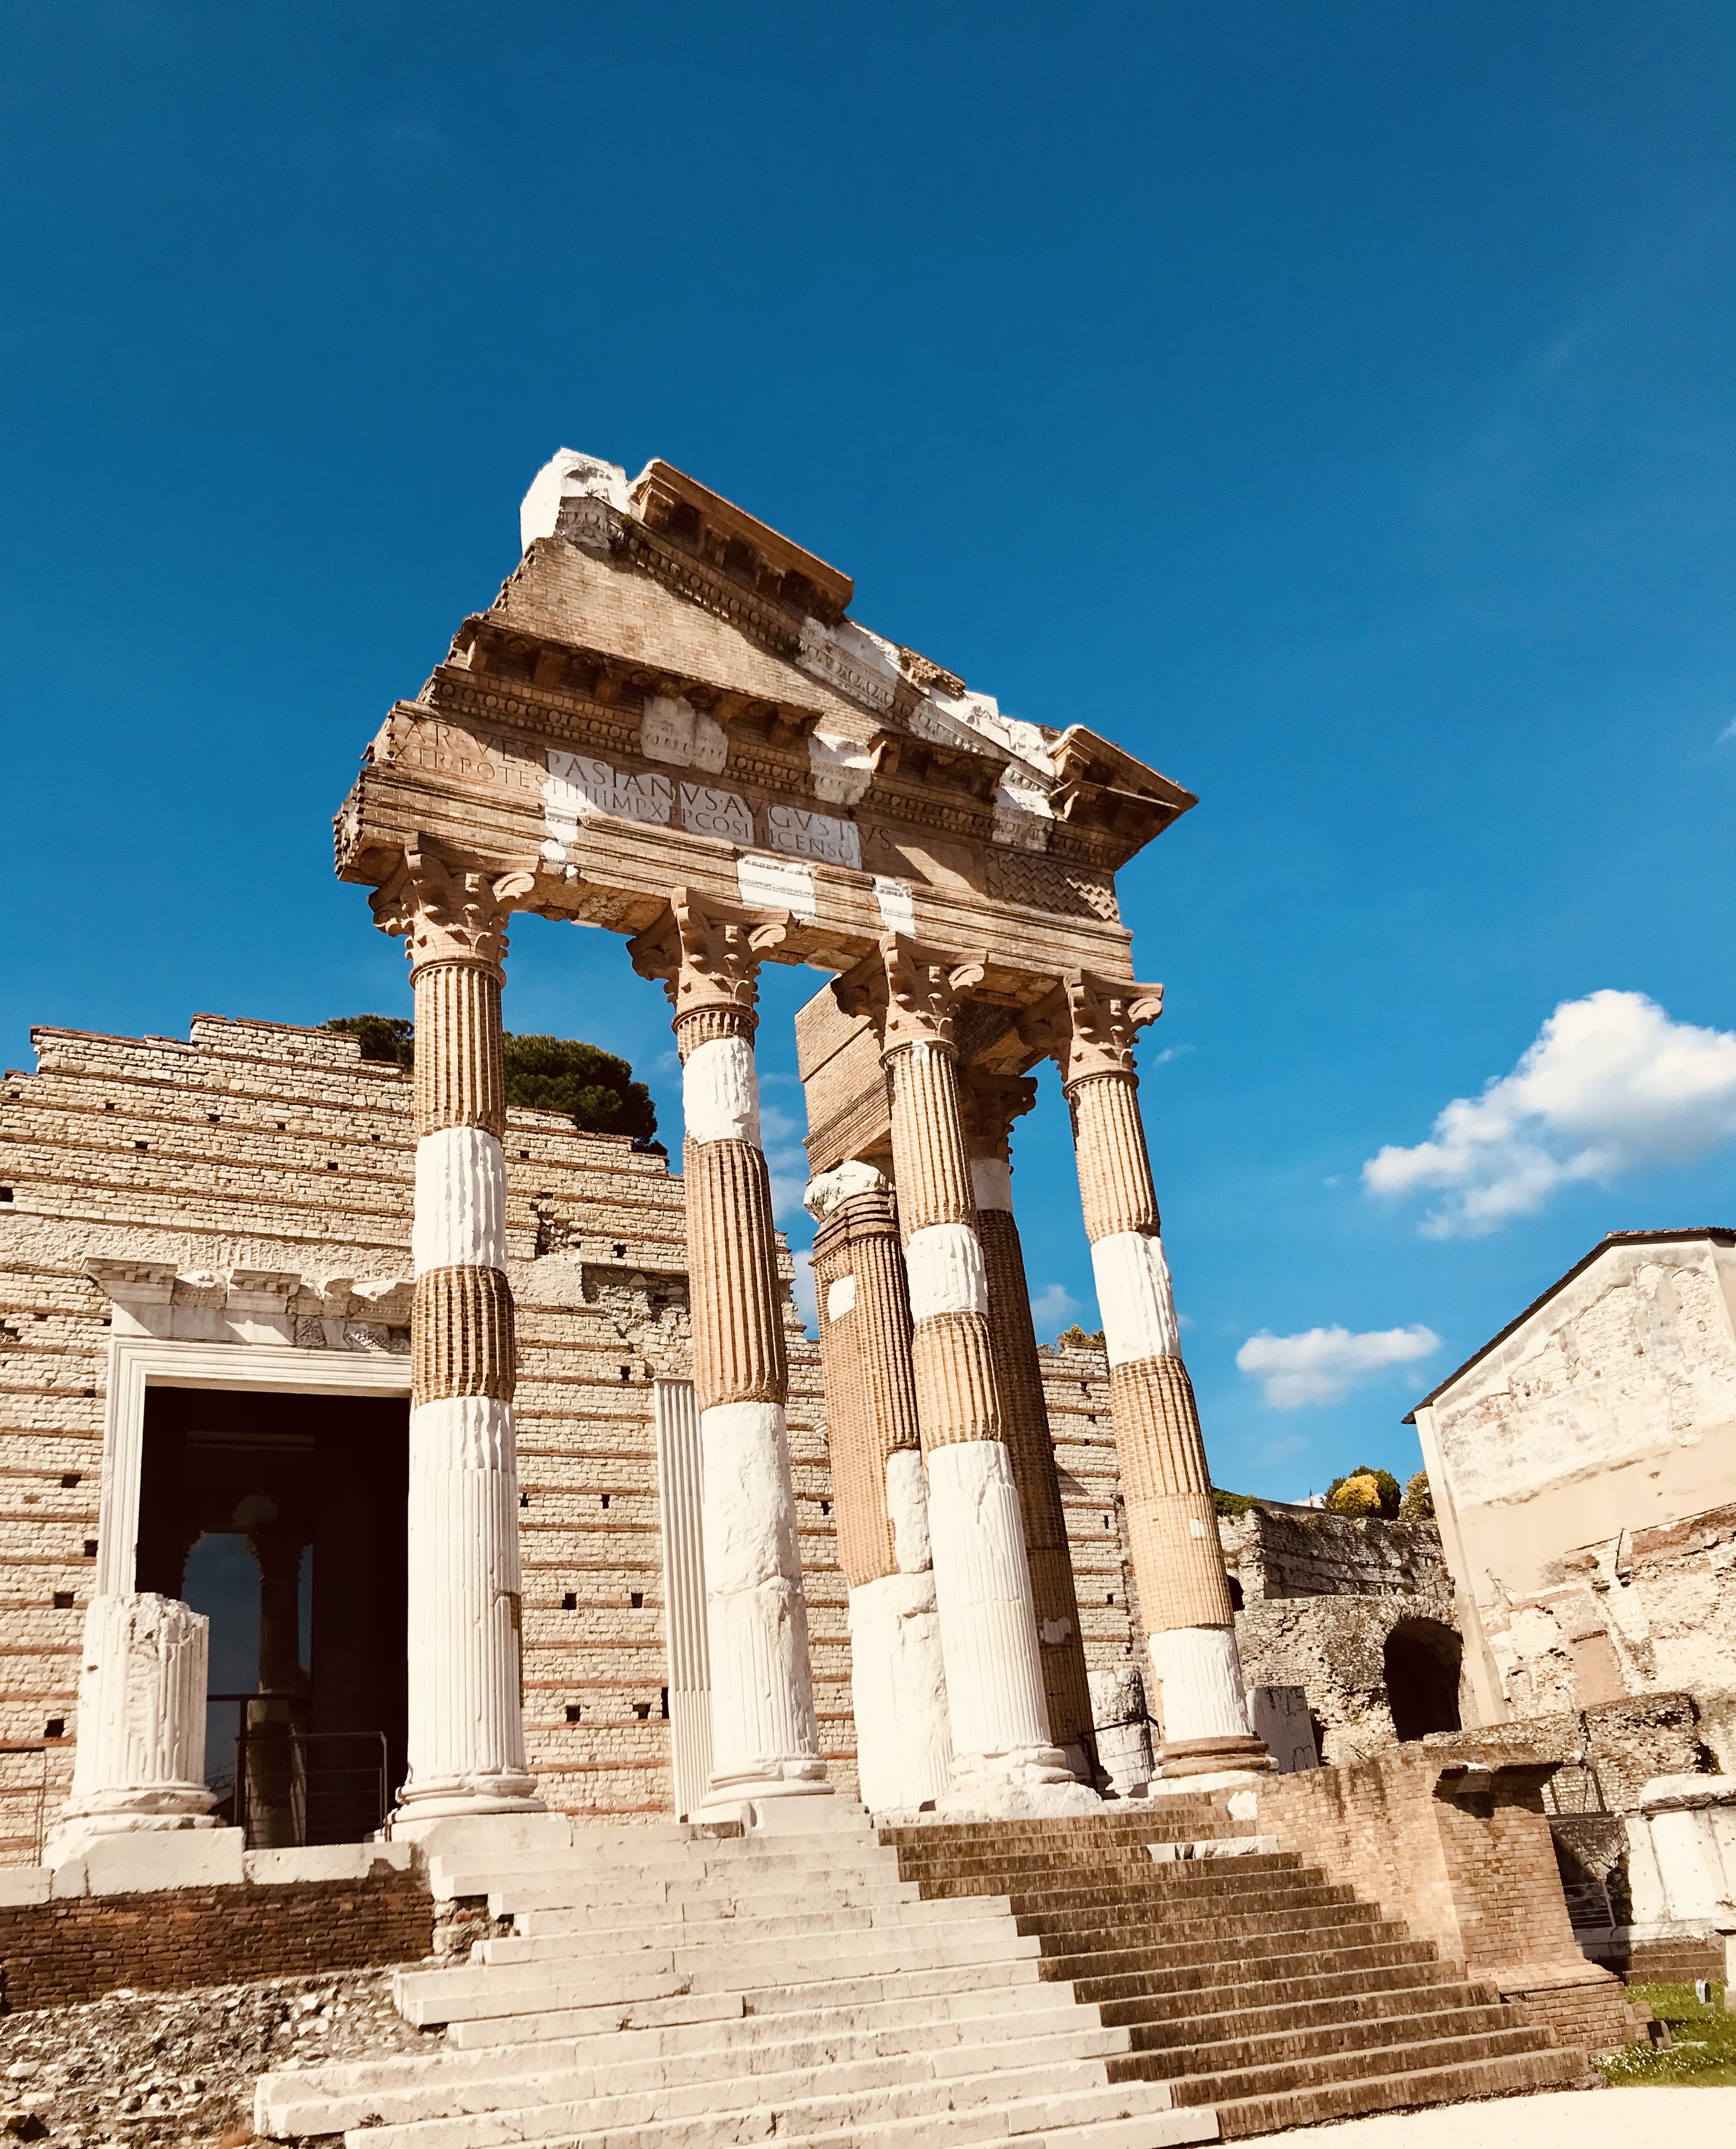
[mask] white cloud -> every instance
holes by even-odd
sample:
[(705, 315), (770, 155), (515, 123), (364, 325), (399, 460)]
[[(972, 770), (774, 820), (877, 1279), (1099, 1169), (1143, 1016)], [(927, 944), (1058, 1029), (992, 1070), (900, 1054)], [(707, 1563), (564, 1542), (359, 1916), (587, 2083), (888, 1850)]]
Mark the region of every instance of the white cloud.
[(809, 1177), (802, 1126), (779, 1106), (762, 1100), (760, 1119), (762, 1143), (768, 1169), (774, 1218), (780, 1225), (807, 1220), (801, 1200)]
[(1394, 1197), (1427, 1189), (1442, 1189), (1447, 1198), (1425, 1217), (1423, 1234), (1439, 1238), (1484, 1236), (1514, 1217), (1536, 1214), (1562, 1185), (1584, 1180), (1603, 1184), (1644, 1165), (1687, 1165), (1736, 1135), (1736, 1034), (1676, 1022), (1644, 994), (1606, 989), (1557, 1006), (1511, 1074), (1491, 1080), (1477, 1099), (1454, 1099), (1437, 1118), (1429, 1140), (1411, 1148), (1386, 1145), (1362, 1167), (1363, 1183), (1373, 1192)]
[(1736, 718), (1733, 718), (1718, 733), (1716, 744), (1723, 745), (1736, 742)]
[(1079, 1304), (1060, 1283), (1050, 1283), (1030, 1301), (1030, 1307), (1034, 1330), (1039, 1340), (1046, 1341), (1077, 1320), (1082, 1309)]
[(1440, 1340), (1428, 1327), (1420, 1325), (1381, 1331), (1351, 1332), (1340, 1325), (1280, 1337), (1264, 1331), (1248, 1339), (1236, 1354), (1237, 1367), (1262, 1382), (1264, 1402), (1273, 1408), (1289, 1409), (1335, 1402), (1381, 1371), (1427, 1356), (1440, 1347)]
[(795, 1305), (810, 1336), (818, 1335), (818, 1321), (816, 1290), (813, 1278), (811, 1251), (798, 1250), (792, 1252), (794, 1264), (793, 1294)]

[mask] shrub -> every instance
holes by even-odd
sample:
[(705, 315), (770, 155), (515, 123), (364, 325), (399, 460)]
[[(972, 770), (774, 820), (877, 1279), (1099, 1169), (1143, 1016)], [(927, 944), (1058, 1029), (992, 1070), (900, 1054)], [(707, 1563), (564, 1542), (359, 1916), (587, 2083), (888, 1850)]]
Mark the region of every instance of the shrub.
[[(656, 1109), (647, 1085), (634, 1080), (630, 1062), (583, 1041), (509, 1033), (503, 1039), (506, 1100), (510, 1105), (559, 1113), (570, 1118), (577, 1130), (631, 1135), (641, 1147), (655, 1147)], [(414, 1060), (414, 1024), (408, 1019), (370, 1014), (329, 1020), (326, 1029), (358, 1036), (362, 1058), (409, 1068)]]
[(1402, 1497), (1399, 1482), (1391, 1472), (1361, 1464), (1345, 1476), (1333, 1479), (1328, 1487), (1325, 1502), (1329, 1511), (1343, 1515), (1364, 1516), (1376, 1514), (1391, 1520), (1398, 1517)]
[(1101, 1330), (1088, 1333), (1079, 1324), (1075, 1323), (1058, 1334), (1055, 1339), (1055, 1346), (1081, 1350), (1103, 1350), (1105, 1343), (1104, 1331)]
[(1407, 1481), (1398, 1511), (1400, 1519), (1407, 1522), (1432, 1522), (1436, 1513), (1432, 1487), (1427, 1470), (1417, 1472)]

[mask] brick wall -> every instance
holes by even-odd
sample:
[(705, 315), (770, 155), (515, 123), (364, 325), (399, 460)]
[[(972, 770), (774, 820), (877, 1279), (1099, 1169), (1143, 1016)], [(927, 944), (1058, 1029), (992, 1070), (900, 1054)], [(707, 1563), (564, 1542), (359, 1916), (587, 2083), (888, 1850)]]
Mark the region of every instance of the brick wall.
[(325, 1972), (417, 1960), (430, 1952), (433, 1905), (425, 1886), (409, 1874), (389, 1872), (366, 1881), (175, 1890), (133, 1896), (73, 1899), (28, 1906), (0, 1906), (0, 2012), (67, 2006), (122, 1987), (162, 1990), (313, 1970)]

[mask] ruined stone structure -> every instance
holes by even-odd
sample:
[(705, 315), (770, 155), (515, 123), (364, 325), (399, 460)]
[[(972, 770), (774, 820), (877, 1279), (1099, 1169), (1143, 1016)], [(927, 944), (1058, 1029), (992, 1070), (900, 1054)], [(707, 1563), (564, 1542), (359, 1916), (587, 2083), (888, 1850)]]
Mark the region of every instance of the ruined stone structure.
[(1443, 1383), (1413, 1413), (1428, 1468), (1479, 1722), (1584, 1709), (1626, 1695), (1683, 1688), (1701, 1694), (1736, 1691), (1736, 1232), (1718, 1230), (1613, 1233)]
[[(29, 1862), (71, 1794), (81, 1740), (78, 1688), (86, 1620), (127, 1618), (138, 1662), (139, 1608), (180, 1599), (190, 1538), (232, 1531), (237, 1501), (274, 1487), (283, 1452), (336, 1454), (335, 1497), (304, 1517), (314, 1574), (308, 1728), (386, 1727), (401, 1775), (405, 1713), (403, 1554), (415, 1174), (414, 1081), (399, 1068), (362, 1059), (353, 1036), (201, 1015), (185, 1041), (38, 1030), (38, 1072), (2, 1082), (0, 1375), (8, 1402), (3, 1616), (8, 1657), (0, 1775), (0, 1860)], [(569, 1813), (635, 1821), (687, 1809), (675, 1782), (685, 1673), (672, 1648), (668, 1526), (683, 1504), (668, 1421), (692, 1376), (682, 1189), (662, 1158), (543, 1112), (507, 1112), (504, 1241), (520, 1366), (516, 1538), (521, 1577), (526, 1754), (546, 1801)], [(1089, 1658), (1094, 1672), (1133, 1662), (1137, 1646), (1101, 1356), (1072, 1352), (1042, 1361)], [(789, 1437), (821, 1756), (843, 1794), (855, 1790), (849, 1648), (817, 1351), (787, 1307), (790, 1265), (777, 1253), (790, 1371)], [(233, 1772), (237, 1707), (211, 1707), (209, 1751), (167, 1777), (145, 1752), (105, 1762), (95, 1780), (123, 1814), (211, 1810), (205, 1780)], [(356, 1543), (384, 1571), (365, 1622), (376, 1684), (347, 1683), (355, 1582), (345, 1571)], [(121, 1683), (134, 1717), (206, 1744), (207, 1711), (173, 1709), (161, 1683)], [(232, 1459), (236, 1482), (199, 1490), (200, 1457)], [(104, 1445), (125, 1467), (104, 1507)], [(178, 1404), (208, 1416), (188, 1430), (168, 1421)], [(98, 1667), (121, 1661), (98, 1634)], [(702, 1651), (693, 1693), (706, 1704)]]
[(1462, 1645), (1454, 1622), (1452, 1588), (1433, 1524), (1341, 1517), (1326, 1511), (1261, 1502), (1238, 1517), (1220, 1519), (1220, 1532), (1236, 1605), (1236, 1632), (1250, 1688), (1301, 1688), (1318, 1759), (1329, 1764), (1358, 1762), (1405, 1741), (1459, 1728), (1472, 1719), (1462, 1677)]

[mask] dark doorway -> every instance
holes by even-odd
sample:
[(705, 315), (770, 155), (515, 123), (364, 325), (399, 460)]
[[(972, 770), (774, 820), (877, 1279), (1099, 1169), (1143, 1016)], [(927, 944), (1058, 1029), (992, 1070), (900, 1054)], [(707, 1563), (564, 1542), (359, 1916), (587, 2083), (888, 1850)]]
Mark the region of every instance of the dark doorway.
[(1383, 1652), (1387, 1700), (1398, 1739), (1406, 1742), (1436, 1732), (1457, 1731), (1462, 1728), (1459, 1700), (1462, 1642), (1455, 1629), (1426, 1618), (1398, 1622), (1388, 1635)]
[(152, 1387), (147, 1393), (136, 1587), (186, 1600), (212, 1621), (206, 1779), (219, 1794), (224, 1818), (246, 1826), (251, 1844), (357, 1841), (376, 1829), (405, 1771), (408, 1399)]

